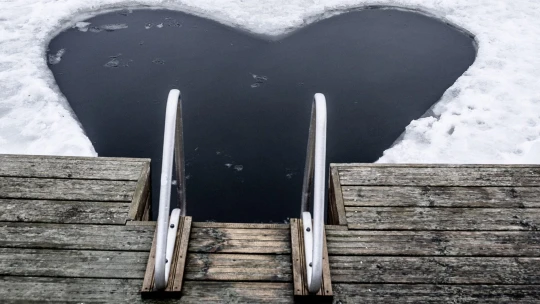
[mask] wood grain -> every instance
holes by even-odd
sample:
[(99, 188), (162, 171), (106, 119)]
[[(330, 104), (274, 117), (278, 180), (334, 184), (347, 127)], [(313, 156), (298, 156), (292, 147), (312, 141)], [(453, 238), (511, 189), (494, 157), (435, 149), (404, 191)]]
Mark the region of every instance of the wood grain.
[(291, 259), (290, 255), (241, 254), (219, 254), (189, 253), (186, 263), (186, 271), (185, 276), (186, 280), (233, 281), (257, 281), (280, 282), (288, 282), (292, 281), (292, 272)]
[(144, 165), (149, 163), (150, 159), (87, 157), (70, 157), (48, 156), (16, 155), (0, 155), (0, 176), (7, 177), (59, 178), (62, 179), (89, 179), (112, 180), (122, 180), (137, 181)]
[(404, 256), (509, 256), (540, 257), (540, 231), (534, 231), (404, 231), (372, 231), (352, 230), (348, 231), (326, 230), (329, 254), (334, 255), (368, 255), (377, 256), (381, 255)]
[(429, 166), (419, 165), (390, 165), (382, 166), (378, 164), (373, 165), (345, 166), (339, 166), (338, 169), (342, 187), (350, 185), (383, 186), (483, 186), (510, 187), (520, 186), (525, 187), (534, 187), (539, 185), (540, 179), (540, 166), (510, 166), (488, 165), (433, 165)]
[(144, 274), (148, 257), (148, 252), (114, 251), (64, 250), (36, 249), (6, 248), (0, 248), (0, 275), (28, 276), (33, 277), (39, 276), (46, 277), (75, 277), (98, 278), (131, 278), (140, 279)]
[(150, 252), (155, 226), (139, 225), (128, 226), (110, 225), (96, 225), (62, 224), (24, 223), (0, 222), (0, 248), (30, 248), (53, 249), (101, 250), (138, 251)]
[(540, 284), (540, 258), (518, 257), (423, 257), (347, 256), (330, 256), (330, 266), (333, 282), (350, 283), (381, 283), (456, 284)]
[(130, 204), (125, 202), (101, 202), (79, 201), (34, 200), (0, 199), (0, 222), (25, 222), (48, 223), (69, 223), (92, 224), (114, 224), (123, 225), (126, 221)]
[[(289, 254), (291, 249), (290, 244), (290, 234), (287, 229), (275, 228), (265, 228), (261, 229), (249, 228), (222, 228), (218, 227), (214, 228), (194, 228), (192, 230), (189, 246), (189, 252), (212, 253), (248, 253), (271, 254)], [(239, 227), (238, 224), (233, 227)]]
[(346, 225), (347, 221), (344, 206), (344, 196), (340, 181), (339, 173), (337, 168), (331, 164), (330, 168), (329, 183), (329, 189), (328, 212), (328, 224), (335, 225)]
[(540, 209), (533, 208), (529, 209), (507, 208), (418, 208), (407, 207), (346, 207), (348, 225), (350, 229), (377, 230), (521, 230), (525, 231), (530, 230), (537, 230), (540, 223)]
[(343, 188), (344, 205), (348, 207), (364, 207), (368, 206), (381, 207), (471, 207), (494, 208), (536, 208), (540, 207), (540, 201), (539, 188), (535, 187), (448, 187), (414, 186), (348, 186)]
[(55, 200), (73, 200), (96, 201), (124, 201), (131, 202), (137, 182), (133, 181), (88, 180), (65, 179), (28, 178), (12, 177), (0, 177), (0, 198), (34, 199)]
[(508, 303), (523, 303), (531, 304), (540, 302), (540, 285), (468, 285), (414, 284), (334, 284), (336, 303), (348, 303), (387, 304), (401, 303), (408, 304), (425, 303), (429, 304), (452, 303), (468, 304), (469, 303), (487, 303), (491, 304)]

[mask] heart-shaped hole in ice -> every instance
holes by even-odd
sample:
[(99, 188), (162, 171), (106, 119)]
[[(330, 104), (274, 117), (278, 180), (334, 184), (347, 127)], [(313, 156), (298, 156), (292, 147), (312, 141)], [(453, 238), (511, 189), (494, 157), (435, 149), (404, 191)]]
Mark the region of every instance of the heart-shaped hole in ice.
[(153, 197), (156, 202), (166, 96), (171, 87), (180, 89), (183, 95), (188, 211), (197, 220), (213, 220), (233, 222), (279, 222), (298, 215), (311, 104), (314, 92), (325, 93), (328, 104), (328, 162), (373, 162), (398, 138), (410, 121), (423, 115), (473, 62), (476, 54), (471, 37), (440, 21), (413, 12), (376, 9), (350, 12), (317, 22), (279, 39), (254, 36), (206, 19), (178, 12), (158, 10), (140, 10), (109, 13), (92, 18), (60, 34), (50, 42), (48, 57), (52, 72), (100, 156), (151, 157), (153, 161), (154, 190)]

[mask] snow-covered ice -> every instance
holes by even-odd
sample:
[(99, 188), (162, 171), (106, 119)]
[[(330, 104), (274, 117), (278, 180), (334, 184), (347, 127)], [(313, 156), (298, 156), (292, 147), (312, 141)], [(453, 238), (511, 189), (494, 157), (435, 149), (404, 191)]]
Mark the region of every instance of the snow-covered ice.
[(238, 0), (187, 0), (177, 1), (141, 0), (137, 1), (115, 0), (7, 0), (0, 3), (0, 153), (76, 155), (96, 155), (94, 148), (74, 116), (65, 97), (61, 94), (47, 65), (45, 50), (51, 38), (61, 30), (74, 26), (82, 30), (92, 26), (79, 23), (90, 17), (111, 10), (148, 6), (183, 11), (209, 18), (259, 34), (272, 35), (285, 34), (305, 25), (346, 11), (371, 5), (393, 6), (420, 11), (455, 25), (473, 34), (478, 45), (476, 62), (446, 92), (439, 102), (422, 118), (412, 121), (398, 142), (384, 153), (380, 162), (511, 163), (540, 163), (540, 55), (540, 0), (283, 0), (250, 1)]

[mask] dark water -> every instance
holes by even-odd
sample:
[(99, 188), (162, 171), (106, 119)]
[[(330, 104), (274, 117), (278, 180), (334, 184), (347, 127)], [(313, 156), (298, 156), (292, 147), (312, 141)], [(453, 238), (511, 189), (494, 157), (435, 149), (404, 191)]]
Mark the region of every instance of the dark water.
[[(188, 212), (196, 221), (211, 220), (234, 222), (279, 222), (299, 215), (302, 177), (313, 93), (320, 92), (326, 95), (328, 106), (328, 162), (374, 162), (398, 137), (410, 121), (421, 116), (474, 61), (475, 51), (471, 38), (444, 23), (415, 13), (392, 10), (368, 10), (351, 12), (310, 25), (278, 41), (265, 40), (208, 20), (173, 11), (137, 10), (102, 15), (88, 20), (91, 24), (87, 32), (69, 28), (51, 41), (48, 55), (66, 49), (60, 63), (50, 65), (52, 72), (100, 156), (131, 157), (152, 157), (153, 209), (157, 213), (158, 190), (166, 97), (171, 88), (180, 88), (183, 96)], [(126, 26), (103, 26), (111, 24), (125, 24)]]

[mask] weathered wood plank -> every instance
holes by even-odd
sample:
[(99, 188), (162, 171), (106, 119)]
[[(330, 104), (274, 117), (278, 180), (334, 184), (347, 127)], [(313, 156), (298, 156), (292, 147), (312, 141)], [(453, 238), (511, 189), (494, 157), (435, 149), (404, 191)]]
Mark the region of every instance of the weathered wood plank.
[(329, 186), (328, 216), (328, 223), (334, 225), (346, 225), (347, 223), (345, 211), (344, 206), (344, 198), (342, 188), (340, 182), (338, 168), (331, 165), (330, 167)]
[(177, 241), (175, 245), (172, 264), (175, 267), (171, 267), (171, 275), (170, 273), (171, 280), (168, 285), (169, 288), (174, 291), (180, 292), (183, 286), (185, 269), (187, 257), (187, 250), (190, 238), (191, 227), (192, 223), (192, 217), (188, 216), (183, 216), (180, 221), (180, 226), (177, 232)]
[(292, 282), (292, 276), (291, 255), (233, 254), (217, 254), (189, 253), (187, 259), (185, 277), (186, 280), (202, 280), (239, 281), (258, 281), (281, 282)]
[(304, 245), (303, 223), (301, 219), (293, 219), (291, 221), (291, 238), (293, 279), (293, 292), (296, 300), (304, 302), (332, 302), (333, 296), (332, 283), (331, 283), (328, 254), (324, 230), (323, 233), (322, 283), (320, 288), (316, 294), (310, 294), (308, 288), (308, 281), (306, 269), (306, 249)]
[(52, 178), (89, 179), (120, 180), (125, 180), (136, 181), (139, 177), (144, 165), (149, 163), (150, 159), (114, 158), (72, 157), (44, 156), (16, 155), (0, 155), (0, 176), (9, 177), (29, 177)]
[(152, 207), (148, 205), (152, 203), (150, 199), (151, 193), (151, 189), (150, 162), (144, 164), (143, 168), (138, 180), (137, 179), (137, 184), (132, 197), (131, 206), (127, 217), (131, 220), (141, 220), (145, 217), (146, 221), (149, 217), (149, 213), (145, 215), (145, 211), (149, 211)]
[(134, 278), (139, 279), (143, 277), (148, 257), (148, 252), (112, 251), (64, 250), (34, 249), (7, 248), (0, 248), (0, 275), (33, 276), (58, 277), (79, 277), (102, 278)]
[(0, 225), (0, 247), (7, 248), (28, 248), (61, 249), (100, 250), (119, 250), (142, 251), (149, 252), (153, 237), (155, 226), (141, 225), (124, 226), (118, 225), (90, 225), (68, 224), (47, 224), (3, 222)]
[(327, 230), (326, 234), (327, 238), (328, 250), (331, 255), (385, 255), (408, 256), (508, 256), (540, 257), (540, 231), (534, 231), (453, 231), (373, 231), (351, 230), (347, 231)]
[(489, 303), (493, 304), (506, 303), (539, 303), (540, 299), (540, 285), (443, 285), (421, 284), (334, 284), (335, 296), (335, 303), (365, 303), (369, 304), (402, 303), (406, 304), (425, 303), (431, 304), (450, 303), (458, 303), (462, 304), (471, 303)]
[(55, 200), (79, 200), (102, 201), (131, 201), (134, 193), (137, 182), (131, 181), (86, 180), (66, 179), (23, 178), (13, 177), (0, 177), (0, 198), (34, 199)]
[(255, 223), (230, 223), (208, 222), (193, 222), (193, 228), (227, 228), (250, 229), (280, 229), (289, 230), (289, 224), (277, 224)]
[(387, 283), (456, 284), (540, 284), (540, 258), (504, 257), (412, 257), (330, 256), (330, 266), (333, 282), (358, 283)]
[(300, 225), (300, 219), (291, 218), (290, 220), (291, 232), (291, 255), (293, 271), (293, 291), (294, 295), (303, 294), (305, 288), (304, 283), (306, 280), (306, 274), (303, 268), (305, 265), (305, 248), (301, 245), (303, 241), (302, 236), (299, 231), (303, 228)]
[[(288, 230), (271, 228), (257, 229), (227, 228), (192, 228), (191, 237), (188, 250), (189, 252), (212, 253), (233, 253), (286, 254), (290, 253), (290, 234)], [(200, 223), (194, 223), (193, 226), (195, 226)], [(241, 227), (238, 224), (234, 227)]]
[(0, 276), (0, 299), (2, 299), (2, 303), (47, 303), (53, 301), (63, 303), (143, 303), (138, 292), (143, 280), (121, 279), (104, 279), (70, 278), (32, 277), (4, 276)]
[(179, 303), (244, 303), (248, 304), (255, 303), (293, 303), (292, 284), (288, 283), (244, 282), (211, 282), (185, 281), (184, 291)]
[(70, 278), (30, 277), (0, 276), (0, 297), (3, 303), (44, 303), (52, 301), (66, 303), (192, 303), (196, 304), (205, 303), (293, 303), (292, 289), (289, 283), (239, 282), (213, 282), (191, 281), (185, 282), (182, 299), (151, 301), (142, 299), (138, 292), (143, 280), (129, 279), (104, 279)]
[(171, 298), (181, 296), (181, 292), (183, 284), (184, 273), (187, 255), (187, 250), (192, 221), (191, 216), (182, 216), (179, 221), (176, 234), (176, 239), (173, 251), (172, 260), (170, 261), (170, 271), (167, 284), (164, 290), (155, 290), (155, 283), (154, 279), (155, 271), (156, 245), (156, 241), (157, 231), (156, 231), (147, 263), (143, 284), (141, 290), (141, 296), (145, 298)]
[(0, 199), (0, 221), (17, 222), (59, 223), (103, 224), (124, 224), (128, 218), (129, 203), (121, 202), (99, 202), (77, 201), (36, 200), (7, 199)]
[(346, 207), (348, 225), (350, 229), (377, 230), (537, 230), (540, 223), (540, 209), (534, 208), (527, 209), (507, 208), (427, 208), (420, 207), (418, 208), (410, 207)]
[(376, 164), (377, 165), (351, 166), (342, 166), (338, 167), (341, 185), (402, 186), (485, 186), (509, 187), (518, 186), (534, 187), (539, 185), (540, 179), (540, 166), (529, 166), (525, 167), (515, 166), (481, 165), (445, 165), (423, 166), (383, 166)]
[(377, 206), (408, 207), (452, 207), (517, 208), (536, 208), (540, 207), (540, 188), (534, 187), (440, 187), (420, 186), (416, 187), (410, 186), (406, 187), (368, 186), (346, 186), (343, 190), (344, 203), (346, 207)]

